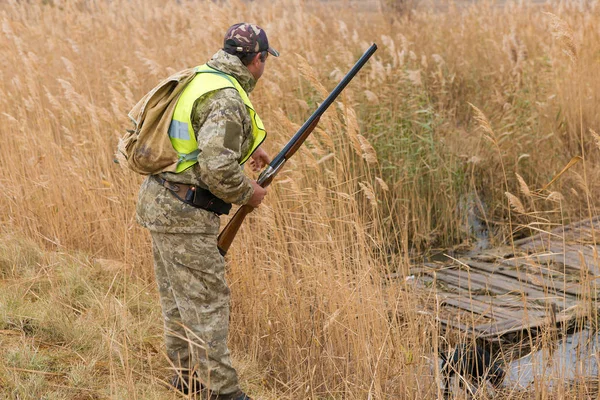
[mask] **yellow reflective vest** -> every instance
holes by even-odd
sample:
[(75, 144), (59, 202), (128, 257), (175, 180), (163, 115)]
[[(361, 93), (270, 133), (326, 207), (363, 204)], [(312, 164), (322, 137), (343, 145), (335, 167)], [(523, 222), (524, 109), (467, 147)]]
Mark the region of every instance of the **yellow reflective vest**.
[(194, 104), (197, 99), (208, 93), (225, 88), (235, 88), (238, 92), (246, 107), (250, 116), (252, 125), (253, 145), (243, 157), (240, 164), (244, 163), (260, 145), (266, 137), (266, 132), (263, 124), (251, 103), (246, 92), (234, 77), (212, 68), (205, 64), (196, 68), (197, 73), (195, 78), (187, 85), (177, 102), (168, 132), (170, 140), (179, 157), (176, 169), (177, 173), (181, 172), (195, 164), (200, 153), (191, 121), (191, 116)]

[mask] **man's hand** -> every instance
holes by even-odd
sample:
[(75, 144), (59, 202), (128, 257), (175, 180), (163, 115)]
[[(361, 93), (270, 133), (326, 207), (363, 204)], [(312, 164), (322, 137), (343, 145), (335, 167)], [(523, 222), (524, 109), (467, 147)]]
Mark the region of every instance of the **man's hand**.
[(255, 208), (257, 208), (261, 203), (263, 199), (267, 193), (267, 190), (259, 185), (256, 181), (252, 180), (251, 183), (254, 189), (254, 193), (253, 194), (247, 203), (249, 205)]
[(250, 165), (253, 171), (256, 172), (260, 171), (263, 167), (271, 162), (270, 158), (266, 152), (260, 147), (255, 150), (251, 157)]

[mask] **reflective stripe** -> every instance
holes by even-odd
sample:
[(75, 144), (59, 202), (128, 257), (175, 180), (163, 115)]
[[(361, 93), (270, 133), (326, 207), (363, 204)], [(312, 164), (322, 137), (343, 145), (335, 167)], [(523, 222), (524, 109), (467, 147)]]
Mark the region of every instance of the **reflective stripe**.
[(198, 155), (200, 154), (200, 150), (196, 150), (191, 153), (183, 155), (184, 154), (180, 154), (180, 158), (179, 160), (180, 162), (191, 161), (197, 161)]
[(175, 120), (172, 120), (168, 131), (169, 137), (176, 139), (186, 140), (190, 140), (190, 137), (187, 123)]

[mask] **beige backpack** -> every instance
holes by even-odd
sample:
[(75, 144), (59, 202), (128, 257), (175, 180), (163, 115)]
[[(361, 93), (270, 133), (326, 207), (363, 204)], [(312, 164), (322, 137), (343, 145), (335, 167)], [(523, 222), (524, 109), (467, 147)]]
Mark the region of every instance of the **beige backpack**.
[(116, 157), (118, 162), (136, 172), (143, 175), (156, 174), (162, 172), (175, 172), (178, 160), (178, 155), (171, 143), (168, 133), (169, 128), (177, 101), (184, 88), (196, 76), (196, 68), (191, 68), (179, 72), (164, 80), (141, 99), (133, 108), (128, 115), (134, 125), (133, 129), (128, 129), (123, 137), (119, 141)]

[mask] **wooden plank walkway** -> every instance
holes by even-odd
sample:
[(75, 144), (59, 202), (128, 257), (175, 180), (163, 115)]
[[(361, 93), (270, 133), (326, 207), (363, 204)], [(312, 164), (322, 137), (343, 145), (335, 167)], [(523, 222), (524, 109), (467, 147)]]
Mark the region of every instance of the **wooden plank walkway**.
[(513, 246), (455, 258), (448, 257), (448, 262), (428, 262), (412, 271), (421, 285), (435, 291), (440, 301), (439, 321), (447, 328), (473, 333), (479, 338), (490, 340), (500, 340), (505, 334), (547, 327), (555, 327), (573, 320), (580, 309), (585, 309), (587, 304), (598, 299), (600, 286), (599, 248), (597, 244), (600, 240), (600, 217), (556, 228), (515, 242)]

